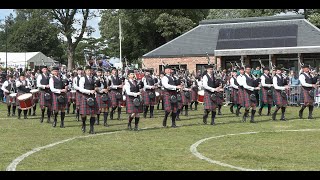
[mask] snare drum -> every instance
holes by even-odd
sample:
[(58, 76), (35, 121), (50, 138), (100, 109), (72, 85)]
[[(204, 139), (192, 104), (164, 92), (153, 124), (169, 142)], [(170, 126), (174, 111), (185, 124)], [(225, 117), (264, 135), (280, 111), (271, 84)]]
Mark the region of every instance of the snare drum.
[(199, 92), (198, 90), (198, 102), (200, 103), (204, 103), (204, 90), (200, 90)]
[(18, 97), (17, 98), (18, 102), (19, 100), (19, 105), (21, 110), (26, 110), (32, 108), (34, 106), (33, 101), (33, 95), (30, 93), (25, 93), (27, 94), (23, 94)]
[(11, 103), (15, 103), (16, 101), (16, 97), (17, 93), (11, 93), (9, 96), (10, 100), (8, 101)]
[(121, 107), (126, 107), (126, 97), (127, 96), (123, 95), (123, 98), (121, 102)]

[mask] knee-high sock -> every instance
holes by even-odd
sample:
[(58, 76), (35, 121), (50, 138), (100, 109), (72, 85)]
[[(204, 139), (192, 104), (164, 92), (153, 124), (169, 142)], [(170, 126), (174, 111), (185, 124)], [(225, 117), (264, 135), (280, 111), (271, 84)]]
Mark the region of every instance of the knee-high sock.
[(12, 106), (12, 113), (15, 114), (16, 110), (16, 106), (14, 106), (16, 105)]
[(61, 117), (61, 121), (63, 124), (65, 116), (65, 112), (62, 112), (60, 113)]
[(41, 118), (44, 118), (45, 108), (43, 109), (41, 109)]
[(154, 111), (154, 106), (150, 106), (150, 115), (153, 115)]
[(171, 117), (172, 123), (172, 125), (175, 126), (175, 123), (177, 115), (176, 113), (172, 112), (171, 116), (172, 118)]
[(18, 115), (20, 118), (22, 110), (19, 108), (18, 109)]
[(271, 106), (272, 108), (271, 104), (268, 104), (268, 114), (270, 114), (271, 110)]
[(82, 117), (81, 116), (82, 122), (82, 126), (86, 126), (86, 116)]
[(76, 104), (74, 103), (73, 103), (73, 110), (74, 112), (76, 108)]
[(302, 106), (300, 110), (302, 113), (306, 107), (307, 106), (303, 105)]
[(27, 116), (28, 110), (24, 110), (24, 116)]
[(54, 112), (54, 122), (57, 122), (57, 118), (58, 112)]
[(312, 116), (312, 111), (313, 113), (314, 106), (311, 106), (310, 104), (309, 109), (309, 116)]
[(37, 112), (36, 111), (37, 106), (35, 105), (33, 108), (33, 113)]
[(47, 110), (47, 116), (50, 117), (51, 117), (51, 112), (48, 108)]
[(135, 117), (135, 126), (138, 126), (139, 122), (139, 117)]
[(188, 105), (185, 105), (185, 114), (187, 117), (188, 113)]
[(121, 107), (118, 107), (118, 117), (120, 120), (121, 108)]
[(144, 115), (147, 115), (148, 110), (149, 106), (146, 105), (144, 109)]
[(97, 114), (96, 120), (98, 124), (100, 119), (100, 114)]
[(94, 126), (95, 121), (95, 117), (91, 117), (90, 120), (90, 126)]
[(11, 105), (8, 105), (7, 108), (8, 113), (10, 116)]
[(205, 111), (204, 109), (204, 114), (203, 118), (206, 119), (207, 119), (210, 111), (206, 109)]
[(221, 112), (221, 109), (222, 105), (218, 105), (218, 112)]
[(261, 112), (265, 104), (262, 102), (260, 108), (259, 107), (259, 112)]
[(198, 102), (197, 100), (195, 103), (195, 110), (197, 110)]
[(216, 111), (211, 111), (211, 123), (214, 123), (216, 115)]
[(104, 112), (104, 123), (107, 123), (108, 112)]
[(194, 102), (195, 101), (191, 102), (190, 106), (190, 110), (192, 110), (192, 107), (194, 103)]

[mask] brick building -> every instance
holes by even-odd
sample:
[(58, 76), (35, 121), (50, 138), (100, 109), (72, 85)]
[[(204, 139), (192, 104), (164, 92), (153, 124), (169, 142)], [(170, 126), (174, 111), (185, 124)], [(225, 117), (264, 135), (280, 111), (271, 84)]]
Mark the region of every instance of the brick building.
[(240, 59), (244, 60), (245, 64), (249, 64), (253, 67), (260, 66), (259, 59), (265, 66), (269, 66), (269, 61), (278, 66), (282, 66), (288, 69), (297, 70), (299, 67), (298, 59), (306, 64), (310, 64), (313, 67), (319, 67), (320, 63), (320, 30), (308, 21), (301, 15), (296, 15), (292, 16), (279, 16), (263, 17), (243, 18), (216, 20), (204, 20), (200, 22), (198, 26), (161, 46), (143, 55), (142, 60), (146, 67), (152, 68), (157, 72), (162, 71), (162, 63), (187, 69), (191, 72), (203, 71), (205, 65), (209, 63), (206, 54), (208, 52), (211, 63), (217, 64), (217, 67), (222, 69), (231, 67), (230, 62), (236, 62), (240, 64)]

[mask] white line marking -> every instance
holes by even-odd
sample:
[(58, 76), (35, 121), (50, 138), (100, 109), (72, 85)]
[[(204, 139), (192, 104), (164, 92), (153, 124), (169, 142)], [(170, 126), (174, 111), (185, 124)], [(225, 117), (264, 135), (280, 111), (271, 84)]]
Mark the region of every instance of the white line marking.
[(269, 132), (295, 132), (314, 131), (319, 131), (320, 129), (299, 129), (295, 130), (284, 130), (266, 131), (250, 132), (246, 132), (234, 134), (229, 134), (217, 136), (214, 136), (207, 138), (202, 139), (191, 145), (190, 148), (191, 153), (200, 159), (208, 161), (209, 163), (216, 164), (221, 166), (228, 167), (239, 170), (244, 171), (265, 171), (267, 170), (261, 169), (249, 169), (236, 166), (235, 166), (218, 161), (211, 159), (203, 155), (197, 151), (197, 147), (202, 143), (205, 141), (212, 139), (216, 139), (228, 136), (242, 135), (247, 134), (253, 134)]

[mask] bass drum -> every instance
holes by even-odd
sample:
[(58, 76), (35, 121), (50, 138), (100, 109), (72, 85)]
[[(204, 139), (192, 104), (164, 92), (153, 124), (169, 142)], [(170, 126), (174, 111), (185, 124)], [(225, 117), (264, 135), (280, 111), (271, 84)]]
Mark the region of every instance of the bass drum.
[(198, 90), (198, 102), (200, 103), (204, 103), (204, 90), (200, 90), (199, 92)]
[(18, 102), (19, 100), (19, 108), (22, 110), (27, 110), (33, 107), (34, 106), (33, 101), (33, 95), (30, 93), (25, 93), (27, 94), (23, 94), (18, 97), (17, 98)]

